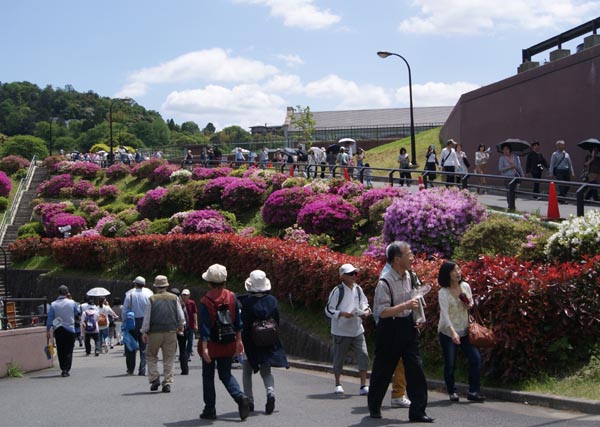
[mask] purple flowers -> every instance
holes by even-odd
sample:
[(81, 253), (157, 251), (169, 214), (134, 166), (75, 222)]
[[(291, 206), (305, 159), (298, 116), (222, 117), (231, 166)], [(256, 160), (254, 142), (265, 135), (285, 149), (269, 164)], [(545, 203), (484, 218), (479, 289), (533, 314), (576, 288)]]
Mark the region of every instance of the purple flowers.
[(470, 224), (479, 222), (487, 217), (484, 207), (477, 201), (477, 197), (469, 192), (453, 188), (451, 189), (434, 189), (413, 193), (409, 196), (397, 199), (388, 208), (384, 216), (383, 236), (386, 244), (396, 240), (403, 240), (410, 243), (415, 253), (440, 254), (447, 257), (451, 255), (453, 250), (458, 244), (462, 234)]
[(179, 166), (173, 165), (167, 163), (159, 166), (154, 170), (151, 176), (150, 181), (160, 185), (170, 182), (170, 177), (173, 172), (179, 169)]
[(119, 191), (116, 185), (104, 185), (102, 186), (101, 186), (98, 192), (99, 196), (104, 198), (107, 199), (113, 199), (118, 195)]
[(183, 233), (187, 234), (194, 233), (202, 234), (207, 233), (229, 233), (233, 231), (230, 225), (226, 221), (225, 219), (218, 211), (210, 209), (194, 211), (185, 214), (181, 226)]
[(108, 179), (119, 179), (123, 178), (127, 176), (131, 173), (131, 168), (123, 163), (116, 163), (111, 166), (107, 168), (105, 174)]
[(337, 242), (345, 242), (354, 237), (353, 228), (354, 224), (359, 215), (358, 209), (348, 202), (339, 196), (326, 194), (328, 195), (319, 195), (305, 205), (298, 214), (298, 224), (307, 232), (311, 234), (327, 234), (334, 238)]
[(74, 183), (72, 178), (70, 174), (62, 174), (53, 177), (49, 180), (42, 182), (38, 187), (37, 191), (39, 195), (46, 196), (58, 196), (62, 188), (73, 187)]
[(262, 197), (265, 192), (266, 184), (264, 181), (257, 181), (247, 178), (240, 178), (229, 182), (225, 187), (224, 185), (222, 196), (222, 204), (224, 208), (233, 212), (241, 212), (260, 205), (262, 204), (263, 197)]
[(93, 184), (89, 181), (83, 179), (74, 184), (71, 195), (74, 197), (86, 198), (87, 197), (93, 198), (96, 192)]
[(85, 219), (80, 216), (68, 213), (59, 213), (52, 217), (52, 218), (46, 227), (46, 234), (50, 237), (61, 237), (64, 235), (59, 230), (60, 227), (71, 226), (71, 230), (69, 231), (72, 235), (77, 234), (84, 230), (87, 226)]
[(160, 206), (164, 198), (167, 193), (167, 189), (162, 187), (156, 187), (158, 188), (149, 191), (139, 200), (136, 207), (141, 216), (145, 218), (154, 219), (158, 217), (159, 215)]
[(84, 178), (91, 179), (95, 178), (100, 172), (101, 174), (102, 168), (98, 164), (90, 162), (77, 161), (75, 162), (70, 162), (70, 166), (68, 171), (75, 176), (80, 176)]
[(0, 171), (0, 196), (5, 197), (6, 197), (10, 194), (11, 186), (12, 188), (12, 183), (9, 177), (4, 172)]
[(198, 167), (193, 169), (192, 174), (192, 179), (196, 180), (200, 180), (215, 179), (213, 178), (228, 176), (232, 171), (232, 169), (228, 167), (208, 168), (202, 167)]
[(373, 188), (363, 193), (358, 199), (358, 204), (362, 215), (368, 216), (369, 212), (369, 208), (377, 202), (384, 199), (405, 196), (409, 194), (408, 190), (397, 187), (383, 187), (381, 188)]
[(21, 169), (27, 168), (30, 166), (30, 162), (26, 159), (20, 156), (16, 155), (10, 155), (0, 159), (0, 171), (4, 171), (7, 175), (11, 175)]
[(298, 214), (304, 205), (314, 194), (309, 188), (301, 187), (291, 187), (275, 191), (267, 198), (261, 210), (261, 214), (263, 219), (266, 224), (280, 228), (289, 227), (296, 223)]

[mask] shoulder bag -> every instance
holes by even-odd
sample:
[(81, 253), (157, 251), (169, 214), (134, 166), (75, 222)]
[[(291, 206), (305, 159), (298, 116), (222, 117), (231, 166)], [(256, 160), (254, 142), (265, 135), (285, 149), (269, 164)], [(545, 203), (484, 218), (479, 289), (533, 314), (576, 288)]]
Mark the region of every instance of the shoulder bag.
[(484, 326), (481, 318), (478, 311), (474, 311), (474, 314), (469, 316), (468, 337), (471, 344), (477, 347), (484, 348), (494, 347), (497, 342), (496, 338), (492, 330)]

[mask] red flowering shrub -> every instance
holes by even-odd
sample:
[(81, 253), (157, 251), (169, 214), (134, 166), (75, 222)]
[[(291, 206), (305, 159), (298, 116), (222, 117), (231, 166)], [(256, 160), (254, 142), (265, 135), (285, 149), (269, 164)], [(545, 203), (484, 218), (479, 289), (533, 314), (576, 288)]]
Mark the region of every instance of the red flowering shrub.
[(54, 239), (44, 238), (37, 236), (23, 239), (18, 239), (9, 244), (8, 248), (10, 252), (12, 261), (22, 261), (37, 256), (49, 256), (52, 252), (52, 246)]
[(334, 238), (337, 242), (346, 242), (354, 236), (353, 225), (359, 216), (359, 212), (357, 208), (339, 196), (327, 194), (317, 195), (310, 201), (302, 207), (298, 214), (297, 222), (305, 231), (311, 234), (327, 234)]

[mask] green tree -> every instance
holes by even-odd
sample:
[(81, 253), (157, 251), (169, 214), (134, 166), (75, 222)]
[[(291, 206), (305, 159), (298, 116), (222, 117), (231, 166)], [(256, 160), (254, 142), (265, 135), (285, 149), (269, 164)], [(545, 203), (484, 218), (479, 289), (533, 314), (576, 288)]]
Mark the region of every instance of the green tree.
[(216, 129), (213, 123), (209, 121), (202, 131), (203, 133), (207, 135), (211, 135), (215, 133)]
[(45, 159), (49, 154), (44, 140), (35, 136), (27, 135), (16, 135), (8, 138), (8, 139), (0, 148), (0, 157), (4, 157), (10, 155), (17, 155), (30, 160), (35, 154), (40, 159)]
[(306, 148), (309, 149), (312, 142), (312, 136), (315, 130), (316, 122), (312, 113), (309, 106), (302, 108), (302, 106), (298, 105), (295, 110), (295, 114), (292, 116), (291, 123), (300, 131), (301, 135), (301, 140), (306, 143)]
[(198, 126), (195, 122), (191, 121), (188, 121), (181, 124), (181, 131), (183, 132), (187, 132), (193, 135), (201, 132)]

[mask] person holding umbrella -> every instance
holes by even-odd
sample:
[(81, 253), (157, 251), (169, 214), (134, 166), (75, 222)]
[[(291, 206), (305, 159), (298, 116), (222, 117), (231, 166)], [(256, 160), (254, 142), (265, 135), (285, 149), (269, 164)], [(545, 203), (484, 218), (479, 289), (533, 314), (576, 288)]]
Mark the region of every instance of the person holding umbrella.
[[(526, 166), (525, 170), (526, 174), (530, 174), (533, 178), (540, 179), (542, 176), (542, 172), (546, 169), (548, 169), (548, 164), (540, 151), (540, 145), (539, 141), (534, 141), (532, 144), (532, 151), (527, 155)], [(533, 184), (533, 193), (540, 194), (540, 185), (538, 181)], [(538, 199), (538, 197), (534, 195), (534, 199)]]
[[(556, 143), (556, 151), (552, 154), (550, 164), (548, 175), (550, 179), (554, 178), (560, 181), (569, 181), (575, 176), (573, 166), (569, 155), (565, 150), (565, 141), (559, 139)], [(568, 185), (559, 185), (559, 203), (563, 204), (567, 203), (564, 199), (568, 193), (569, 187)]]

